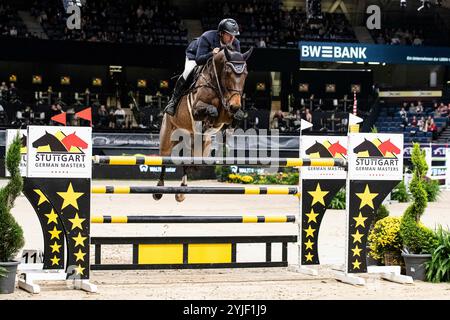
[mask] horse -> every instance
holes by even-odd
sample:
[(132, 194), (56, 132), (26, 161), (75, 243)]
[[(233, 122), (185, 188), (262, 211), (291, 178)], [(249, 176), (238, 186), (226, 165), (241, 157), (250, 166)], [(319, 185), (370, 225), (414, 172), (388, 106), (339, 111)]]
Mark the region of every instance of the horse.
[(357, 154), (361, 152), (366, 152), (368, 157), (383, 157), (383, 155), (382, 153), (376, 145), (370, 141), (366, 139), (364, 139), (364, 142), (357, 146), (353, 149), (353, 152)]
[(305, 151), (306, 154), (309, 155), (314, 154), (318, 154), (318, 157), (321, 158), (331, 158), (332, 156), (332, 155), (328, 149), (322, 144), (316, 141), (312, 146)]
[[(180, 143), (185, 143), (185, 141), (172, 141), (173, 133), (177, 130), (190, 136), (192, 141), (195, 134), (204, 132), (201, 151), (194, 148), (192, 142), (188, 147), (191, 151), (191, 156), (198, 157), (204, 157), (209, 156), (211, 145), (211, 136), (222, 130), (225, 125), (230, 126), (235, 122), (243, 119), (244, 113), (241, 109), (241, 99), (246, 78), (248, 74), (246, 61), (251, 55), (253, 48), (242, 54), (227, 47), (223, 47), (208, 60), (206, 64), (193, 72), (194, 76), (193, 84), (188, 91), (183, 93), (174, 116), (165, 114), (162, 120), (160, 132), (160, 156), (171, 156), (174, 148)], [(162, 166), (157, 186), (164, 186), (165, 166)], [(187, 186), (187, 167), (183, 166), (181, 186)], [(195, 121), (203, 121), (203, 127), (199, 133), (196, 129)], [(184, 194), (176, 194), (175, 199), (181, 203), (185, 198)], [(157, 200), (161, 199), (162, 194), (154, 194), (153, 198)]]
[(397, 154), (396, 155), (400, 154), (400, 149), (391, 142), (390, 139), (388, 139), (380, 144), (378, 147), (378, 148), (382, 153), (385, 157), (388, 153), (391, 153), (393, 155)]
[(44, 135), (32, 143), (32, 147), (35, 148), (48, 146), (49, 147), (49, 151), (66, 152), (68, 151), (62, 142), (53, 135), (49, 133), (46, 131), (45, 135)]
[(69, 152), (72, 148), (82, 149), (86, 149), (88, 148), (88, 144), (83, 140), (79, 137), (77, 136), (75, 132), (72, 132), (74, 133), (68, 135), (61, 140), (61, 142), (66, 148)]
[(332, 156), (332, 157), (336, 157), (336, 154), (340, 155), (340, 157), (342, 157), (347, 154), (347, 149), (338, 142), (340, 141), (338, 141), (334, 143), (330, 145), (330, 146), (328, 149)]

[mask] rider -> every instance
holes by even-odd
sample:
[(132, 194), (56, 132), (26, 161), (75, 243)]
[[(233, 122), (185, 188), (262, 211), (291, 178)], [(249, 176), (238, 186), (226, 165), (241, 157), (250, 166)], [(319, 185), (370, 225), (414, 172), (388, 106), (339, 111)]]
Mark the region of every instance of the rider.
[(173, 93), (169, 102), (164, 111), (165, 112), (172, 116), (176, 113), (178, 102), (186, 86), (186, 81), (196, 65), (203, 65), (215, 54), (219, 52), (221, 46), (231, 45), (235, 51), (240, 51), (240, 42), (234, 37), (239, 35), (239, 27), (237, 23), (234, 19), (227, 18), (222, 20), (219, 24), (217, 30), (210, 30), (205, 32), (198, 38), (193, 40), (188, 46), (186, 50), (186, 54), (185, 67), (183, 72), (178, 79)]

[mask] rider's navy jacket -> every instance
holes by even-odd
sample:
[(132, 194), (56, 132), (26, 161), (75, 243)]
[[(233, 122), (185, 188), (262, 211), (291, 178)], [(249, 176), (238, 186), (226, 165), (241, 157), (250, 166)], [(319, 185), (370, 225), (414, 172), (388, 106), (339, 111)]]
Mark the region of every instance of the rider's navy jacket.
[[(212, 52), (214, 48), (221, 48), (220, 40), (220, 36), (218, 30), (211, 30), (205, 32), (198, 38), (192, 41), (188, 46), (186, 50), (186, 57), (190, 60), (195, 60), (197, 65), (204, 65), (213, 54)], [(235, 38), (232, 43), (234, 50), (240, 52), (240, 42)]]

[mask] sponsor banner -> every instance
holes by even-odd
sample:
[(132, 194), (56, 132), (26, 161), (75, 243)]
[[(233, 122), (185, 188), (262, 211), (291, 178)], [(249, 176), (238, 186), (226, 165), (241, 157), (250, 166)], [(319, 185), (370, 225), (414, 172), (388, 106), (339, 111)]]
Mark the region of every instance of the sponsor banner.
[(431, 179), (445, 179), (447, 174), (447, 167), (443, 166), (434, 166), (432, 167), (431, 167), (427, 174), (427, 176)]
[(79, 178), (90, 178), (92, 171), (92, 138), (91, 140), (92, 129), (88, 127), (72, 127), (50, 126), (28, 126), (28, 141), (27, 145), (28, 151), (27, 177), (61, 178), (68, 177)]
[[(6, 146), (5, 155), (7, 154), (6, 153), (16, 136), (18, 134), (20, 135), (21, 143), (21, 151), (20, 149), (21, 157), (21, 161), (19, 165), (19, 167), (20, 173), (22, 177), (25, 177), (27, 173), (27, 130), (25, 129), (7, 129), (6, 132)], [(5, 176), (9, 178), (10, 174), (5, 165)]]
[(446, 145), (432, 144), (431, 147), (431, 154), (432, 158), (442, 158), (443, 161), (446, 157), (446, 151), (447, 147)]
[(450, 65), (450, 48), (445, 47), (412, 46), (398, 45), (394, 46), (390, 45), (365, 44), (355, 43), (312, 42), (311, 42), (299, 42), (300, 56), (300, 61), (342, 62), (371, 62), (397, 64), (429, 64)]
[(348, 165), (349, 179), (354, 180), (402, 180), (403, 174), (403, 134), (355, 133), (349, 134)]
[[(346, 136), (302, 136), (301, 151), (301, 158), (308, 158), (312, 159), (323, 158), (340, 158), (347, 159), (347, 142), (348, 140)], [(345, 168), (337, 167), (302, 167), (301, 170), (302, 179), (346, 179), (346, 173)]]
[(159, 149), (159, 134), (139, 134), (117, 133), (93, 133), (92, 138), (93, 148), (132, 148), (141, 149), (154, 148)]
[(399, 97), (403, 98), (410, 97), (442, 97), (442, 91), (438, 90), (434, 90), (436, 91), (380, 91), (379, 93), (379, 97)]

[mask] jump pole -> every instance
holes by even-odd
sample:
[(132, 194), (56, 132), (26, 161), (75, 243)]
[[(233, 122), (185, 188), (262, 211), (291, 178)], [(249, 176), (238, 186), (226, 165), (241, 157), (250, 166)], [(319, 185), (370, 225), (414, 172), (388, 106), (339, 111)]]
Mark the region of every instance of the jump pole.
[(146, 215), (130, 215), (122, 216), (101, 215), (91, 216), (91, 224), (134, 224), (143, 223), (147, 224), (154, 223), (168, 223), (172, 224), (181, 223), (191, 223), (195, 224), (204, 223), (296, 223), (296, 219), (295, 215), (275, 215), (257, 216), (253, 215), (231, 216), (182, 216), (162, 215), (158, 216)]

